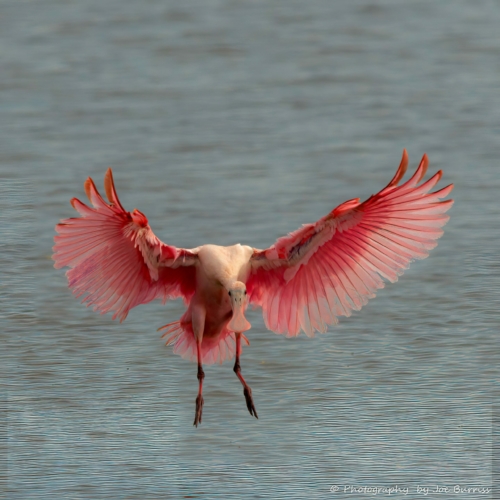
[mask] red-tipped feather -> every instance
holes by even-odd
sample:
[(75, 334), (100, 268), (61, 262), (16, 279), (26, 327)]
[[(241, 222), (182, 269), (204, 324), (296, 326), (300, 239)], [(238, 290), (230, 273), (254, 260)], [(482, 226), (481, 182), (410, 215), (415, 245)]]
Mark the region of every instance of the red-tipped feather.
[(406, 172), (407, 171), (408, 163), (408, 154), (406, 150), (407, 149), (403, 149), (402, 159), (394, 177), (393, 178), (386, 187), (389, 187), (396, 186), (402, 178)]
[(123, 211), (125, 211), (122, 206), (117, 195), (115, 187), (111, 168), (108, 169), (105, 175), (104, 181), (104, 185), (107, 198), (112, 203), (118, 208)]

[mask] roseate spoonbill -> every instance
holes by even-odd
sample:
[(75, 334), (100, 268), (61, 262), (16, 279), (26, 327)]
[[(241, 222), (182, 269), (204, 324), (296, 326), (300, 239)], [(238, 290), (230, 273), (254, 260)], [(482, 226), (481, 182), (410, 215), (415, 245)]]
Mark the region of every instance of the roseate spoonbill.
[(396, 175), (385, 188), (360, 204), (359, 198), (346, 201), (313, 224), (306, 224), (263, 250), (240, 244), (225, 247), (209, 244), (191, 249), (183, 249), (161, 242), (152, 231), (145, 215), (136, 209), (129, 213), (122, 207), (115, 189), (111, 168), (105, 174), (104, 185), (109, 204), (100, 195), (90, 177), (83, 186), (93, 208), (73, 197), (71, 204), (81, 217), (62, 220), (56, 227), (54, 254), (55, 268), (69, 267), (67, 274), (69, 285), (75, 295), (102, 313), (113, 312), (122, 322), (133, 307), (158, 299), (166, 300), (182, 297), (188, 309), (179, 320), (160, 328), (176, 353), (198, 363), (198, 386), (194, 425), (201, 423), (203, 403), (202, 390), (204, 375), (202, 365), (231, 359), (235, 355), (234, 371), (243, 385), (246, 402), (250, 414), (258, 418), (250, 388), (241, 374), (240, 359), (243, 344), (250, 345), (244, 333), (252, 327), (245, 317), (247, 303), (261, 307), (267, 329), (293, 338), (303, 331), (310, 337), (315, 331), (326, 332), (326, 325), (337, 323), (339, 316), (350, 316), (352, 310), (358, 310), (384, 286), (384, 279), (394, 283), (413, 260), (425, 258), (443, 233), (442, 228), (450, 217), (445, 214), (454, 200), (438, 201), (451, 193), (453, 184), (434, 192), (430, 192), (442, 176), (441, 170), (428, 180), (419, 184), (427, 170), (428, 160), (425, 154), (413, 176), (402, 185), (397, 185), (407, 170), (408, 157), (405, 149)]

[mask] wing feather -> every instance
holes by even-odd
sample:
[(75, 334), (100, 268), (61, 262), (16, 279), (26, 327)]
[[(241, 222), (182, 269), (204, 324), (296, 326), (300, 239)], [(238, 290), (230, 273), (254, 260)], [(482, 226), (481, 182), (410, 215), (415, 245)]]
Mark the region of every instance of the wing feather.
[(56, 227), (54, 258), (56, 268), (69, 267), (67, 274), (69, 285), (76, 297), (84, 296), (83, 301), (102, 313), (113, 312), (113, 319), (117, 317), (123, 322), (131, 308), (158, 298), (165, 301), (171, 298), (183, 297), (188, 302), (195, 290), (195, 267), (197, 260), (197, 249), (191, 250), (179, 249), (161, 242), (153, 233), (144, 214), (136, 209), (131, 213), (124, 210), (116, 192), (111, 169), (107, 170), (104, 183), (109, 204), (100, 195), (92, 179), (88, 178), (84, 185), (85, 191), (93, 207), (86, 205), (76, 198), (71, 199), (72, 206), (82, 217), (62, 220)]
[(413, 260), (426, 258), (443, 233), (442, 228), (450, 218), (446, 214), (454, 200), (444, 200), (454, 188), (452, 184), (431, 193), (441, 178), (442, 170), (421, 183), (428, 167), (428, 159), (425, 154), (418, 167), (409, 180), (398, 186), (407, 169), (408, 157), (405, 150), (398, 170), (387, 186), (364, 202), (354, 199), (341, 204), (314, 224), (308, 224), (284, 237), (277, 240), (274, 245), (264, 250), (255, 250), (251, 262), (252, 270), (246, 285), (250, 302), (262, 307), (266, 325), (275, 332), (295, 336), (302, 330), (308, 335), (326, 330), (326, 325), (338, 323), (338, 316), (350, 316), (352, 310), (358, 310), (375, 296), (376, 290), (384, 287), (384, 279), (394, 283)]

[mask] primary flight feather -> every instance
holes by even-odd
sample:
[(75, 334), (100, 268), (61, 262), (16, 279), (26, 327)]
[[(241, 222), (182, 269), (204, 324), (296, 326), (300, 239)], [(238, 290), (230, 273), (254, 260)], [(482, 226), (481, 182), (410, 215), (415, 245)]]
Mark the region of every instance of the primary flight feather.
[(397, 173), (385, 188), (362, 203), (357, 199), (348, 200), (313, 224), (308, 224), (278, 240), (269, 248), (262, 250), (239, 244), (227, 247), (205, 245), (192, 249), (181, 249), (161, 242), (152, 231), (145, 215), (136, 209), (129, 213), (122, 207), (115, 189), (111, 168), (105, 174), (104, 185), (108, 203), (103, 199), (89, 177), (83, 186), (93, 208), (73, 197), (71, 204), (81, 217), (66, 219), (57, 224), (53, 259), (56, 268), (69, 267), (67, 274), (69, 285), (75, 295), (102, 313), (111, 312), (122, 322), (132, 308), (155, 299), (167, 300), (182, 297), (188, 309), (180, 319), (161, 328), (169, 344), (173, 344), (175, 353), (198, 363), (199, 390), (197, 398), (194, 425), (201, 423), (203, 406), (202, 387), (204, 376), (202, 365), (236, 358), (234, 369), (243, 386), (247, 407), (252, 415), (257, 416), (250, 388), (241, 374), (240, 359), (242, 342), (249, 344), (244, 334), (251, 326), (244, 315), (248, 303), (261, 306), (267, 328), (277, 333), (296, 337), (302, 330), (308, 335), (326, 331), (327, 325), (337, 323), (339, 316), (350, 316), (352, 310), (358, 310), (384, 286), (383, 278), (394, 283), (413, 260), (425, 258), (437, 242), (449, 217), (446, 213), (454, 200), (440, 201), (450, 195), (453, 185), (431, 192), (442, 176), (441, 170), (421, 184), (429, 163), (425, 154), (412, 178), (398, 186), (407, 169), (408, 157), (405, 149)]

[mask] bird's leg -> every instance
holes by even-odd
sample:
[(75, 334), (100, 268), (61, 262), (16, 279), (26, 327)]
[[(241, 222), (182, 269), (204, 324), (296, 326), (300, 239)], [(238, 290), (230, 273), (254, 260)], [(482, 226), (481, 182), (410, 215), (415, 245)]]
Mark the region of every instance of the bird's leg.
[(201, 425), (202, 419), (202, 412), (204, 401), (202, 395), (203, 384), (203, 380), (205, 376), (202, 366), (201, 359), (201, 341), (197, 341), (197, 349), (198, 369), (197, 376), (199, 383), (198, 395), (196, 399), (196, 407), (194, 423), (193, 425), (197, 427), (199, 422)]
[(258, 417), (252, 397), (252, 392), (250, 387), (248, 386), (241, 373), (241, 369), (239, 360), (241, 352), (241, 333), (235, 333), (236, 341), (236, 359), (235, 364), (233, 370), (239, 379), (242, 384), (244, 388), (244, 394), (246, 401), (247, 407), (251, 415)]
[(202, 344), (206, 312), (202, 304), (194, 302), (192, 310), (192, 327), (197, 349), (197, 355), (198, 369), (197, 376), (199, 383), (198, 394), (196, 400), (196, 406), (195, 417), (193, 425), (197, 427), (200, 422), (201, 425), (202, 419), (202, 413), (204, 401), (202, 396), (203, 382), (205, 375), (202, 366)]

